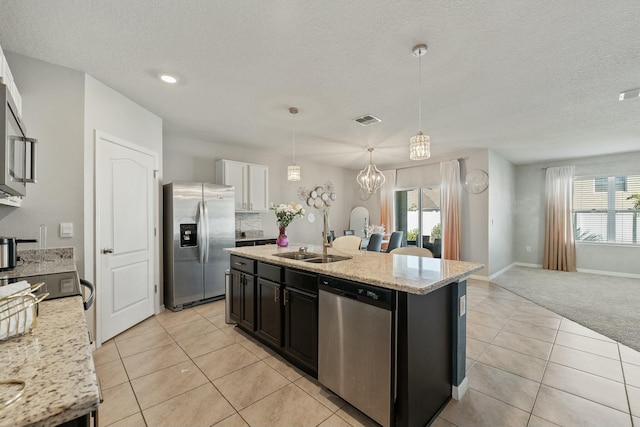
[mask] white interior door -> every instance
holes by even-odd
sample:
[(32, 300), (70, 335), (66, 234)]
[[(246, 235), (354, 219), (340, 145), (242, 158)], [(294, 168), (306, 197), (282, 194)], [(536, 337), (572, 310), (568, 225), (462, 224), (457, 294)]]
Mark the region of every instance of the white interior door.
[(96, 136), (96, 269), (100, 342), (107, 340), (154, 314), (155, 288), (155, 250), (154, 233), (156, 208), (154, 174), (156, 159), (154, 155), (133, 145), (102, 136)]

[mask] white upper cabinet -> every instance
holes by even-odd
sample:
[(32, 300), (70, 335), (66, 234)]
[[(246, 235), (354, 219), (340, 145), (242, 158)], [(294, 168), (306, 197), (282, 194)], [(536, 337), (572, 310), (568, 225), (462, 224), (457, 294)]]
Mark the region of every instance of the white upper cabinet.
[(268, 196), (268, 166), (250, 164), (248, 165), (249, 179), (249, 210), (254, 211), (268, 211), (269, 207)]
[(216, 162), (216, 180), (218, 184), (231, 185), (235, 187), (235, 201), (236, 211), (241, 212), (265, 212), (269, 210), (268, 195), (268, 167), (263, 165), (258, 165), (228, 160), (220, 160)]

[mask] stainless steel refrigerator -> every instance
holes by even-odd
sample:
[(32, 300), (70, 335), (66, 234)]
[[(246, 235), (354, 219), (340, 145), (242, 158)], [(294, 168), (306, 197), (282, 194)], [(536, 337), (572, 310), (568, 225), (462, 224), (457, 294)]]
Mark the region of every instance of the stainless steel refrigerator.
[(173, 311), (178, 311), (185, 307), (225, 297), (225, 272), (229, 267), (229, 255), (222, 251), (224, 247), (235, 247), (235, 196), (234, 187), (206, 183), (172, 182), (164, 186), (164, 306)]

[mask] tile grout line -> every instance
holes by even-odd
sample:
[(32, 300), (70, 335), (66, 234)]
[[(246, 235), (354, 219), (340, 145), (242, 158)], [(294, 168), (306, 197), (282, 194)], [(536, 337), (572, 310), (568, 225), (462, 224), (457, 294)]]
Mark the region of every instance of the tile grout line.
[[(131, 380), (125, 366), (116, 341), (114, 339), (114, 344), (118, 353), (119, 359), (122, 365), (128, 380), (128, 384), (133, 394), (141, 416), (145, 425), (148, 425), (143, 413), (138, 397), (135, 392), (131, 383)], [(121, 421), (127, 418), (129, 416), (126, 416), (121, 419), (116, 421), (113, 423)], [(98, 427), (100, 426), (95, 426)], [(104, 426), (107, 427), (109, 426)]]
[[(267, 358), (260, 359), (258, 355), (256, 355), (250, 350), (243, 346), (242, 347), (244, 348), (255, 356), (259, 359), (257, 361), (250, 364), (242, 367), (226, 374), (219, 378), (229, 375), (247, 367), (258, 363), (260, 362), (264, 362), (264, 364), (287, 380), (289, 384), (279, 388), (257, 400), (246, 407), (241, 409), (242, 410), (246, 409), (253, 405), (274, 394), (291, 384), (295, 385), (299, 389), (316, 402), (320, 404), (321, 406), (330, 410), (329, 408), (328, 408), (304, 390), (288, 378), (283, 375), (274, 368), (264, 361)], [(236, 414), (237, 414), (248, 424), (247, 420), (240, 414), (240, 410), (236, 409), (236, 408), (227, 398), (222, 392), (222, 391), (217, 388), (213, 382), (202, 370), (188, 353), (180, 346), (179, 342), (175, 340), (162, 324), (161, 325), (170, 336), (175, 342), (187, 355), (192, 362), (204, 376), (209, 382), (220, 394), (234, 410)], [(223, 348), (229, 347), (229, 345), (205, 354), (197, 356), (198, 357), (204, 356), (204, 355), (212, 353)], [(231, 345), (237, 344), (242, 345), (242, 344), (234, 339), (234, 344)], [(263, 345), (260, 343), (253, 343), (257, 345)], [(163, 401), (158, 403), (159, 404), (167, 401)], [(194, 321), (185, 323), (186, 324), (191, 323)], [(187, 392), (179, 394), (181, 395), (187, 393)], [(231, 329), (235, 329), (234, 325)], [(219, 327), (218, 330), (222, 331)], [(332, 412), (332, 416), (333, 414), (336, 412)], [(171, 398), (178, 397), (175, 396)]]
[(631, 421), (631, 425), (634, 426), (633, 414), (631, 409), (631, 405), (629, 397), (628, 389), (623, 361), (622, 358), (620, 346), (620, 344), (618, 341), (617, 346), (618, 352), (620, 359), (620, 364), (622, 372), (623, 377), (625, 394), (629, 411), (629, 416)]
[[(498, 335), (503, 332), (509, 321), (516, 320), (512, 318), (518, 311), (518, 307), (514, 308), (512, 313), (498, 333), (485, 348), (473, 365), (477, 362), (483, 364), (479, 360), (482, 355), (486, 352), (490, 345), (495, 345), (501, 348), (506, 348), (492, 343)], [(523, 411), (528, 413), (527, 426), (529, 423), (535, 406), (535, 402), (541, 386), (541, 382), (533, 381), (538, 384), (538, 389), (536, 393), (536, 399), (535, 397), (530, 411)], [(491, 396), (478, 390), (474, 388), (474, 390), (492, 398), (502, 402), (514, 408), (522, 410), (522, 409), (517, 407), (494, 396)], [(504, 370), (500, 368), (489, 365), (496, 369), (500, 370), (507, 373), (529, 380), (531, 379)], [(525, 354), (512, 349), (507, 349), (521, 354)], [(514, 335), (522, 336), (523, 335), (515, 334)], [(471, 384), (469, 388), (473, 388)], [(535, 355), (531, 357), (536, 357)], [(522, 305), (522, 302), (519, 304)], [(557, 329), (556, 334), (557, 336)], [(544, 377), (544, 370), (543, 375)], [(545, 367), (546, 370), (546, 364)]]
[[(533, 411), (541, 388), (543, 377), (544, 379), (544, 373), (546, 372), (546, 368), (553, 349), (553, 342), (552, 345), (551, 351), (545, 361), (545, 365), (540, 382), (535, 381), (538, 385), (536, 395), (532, 404), (531, 409), (528, 413), (527, 425), (530, 425), (529, 424), (533, 415)], [(512, 314), (508, 319), (507, 323), (501, 328), (499, 333), (493, 338), (492, 343), (501, 331), (502, 332), (510, 320), (516, 320), (512, 318), (517, 312), (517, 307)], [(484, 353), (490, 344), (491, 345), (497, 345), (495, 346), (502, 348), (506, 348), (495, 344), (490, 343), (487, 346), (478, 358), (479, 359)], [(557, 337), (558, 332), (561, 321), (557, 328), (555, 333), (554, 340), (554, 344), (555, 342), (555, 337)], [(507, 349), (521, 354), (525, 354), (526, 353), (517, 352), (516, 350), (512, 349)], [(502, 401), (493, 396), (489, 396), (497, 400)], [(515, 407), (506, 402), (502, 402), (513, 407)], [(495, 368), (501, 370), (504, 372), (510, 373), (499, 368)], [(516, 374), (512, 374), (518, 376), (520, 376)], [(516, 407), (517, 409), (521, 409), (519, 408)], [(531, 357), (535, 357), (537, 356), (533, 356)], [(472, 388), (471, 386), (470, 384), (470, 388)], [(479, 390), (473, 389), (477, 391)], [(475, 366), (475, 361), (474, 364)]]
[[(548, 365), (549, 365), (551, 356), (553, 352), (553, 346), (556, 346), (555, 342), (559, 333), (559, 329), (562, 323), (562, 319), (565, 317), (562, 317), (559, 325), (556, 331), (552, 345), (551, 351), (546, 361), (545, 360), (545, 365), (542, 374), (534, 400), (528, 423), (531, 421), (531, 417), (534, 416), (533, 413), (541, 390)], [(539, 417), (541, 418), (546, 420), (545, 418)], [(550, 420), (546, 421), (554, 422)]]

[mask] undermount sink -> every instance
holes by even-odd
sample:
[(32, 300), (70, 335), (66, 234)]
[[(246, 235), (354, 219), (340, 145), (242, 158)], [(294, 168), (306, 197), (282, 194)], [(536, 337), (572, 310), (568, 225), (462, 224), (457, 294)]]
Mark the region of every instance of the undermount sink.
[(298, 260), (304, 260), (321, 257), (323, 256), (320, 254), (311, 253), (307, 252), (301, 252), (295, 251), (297, 252), (288, 252), (272, 254), (275, 256), (291, 259)]
[(272, 254), (275, 256), (289, 259), (298, 260), (311, 263), (330, 263), (345, 260), (352, 259), (348, 256), (344, 256), (332, 255), (324, 256), (320, 254), (305, 252), (283, 252), (285, 253), (280, 253)]
[(323, 256), (317, 257), (319, 258), (314, 258), (305, 260), (305, 262), (314, 263), (330, 263), (345, 260), (351, 259), (351, 257), (345, 256), (330, 255), (325, 257)]

